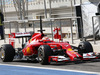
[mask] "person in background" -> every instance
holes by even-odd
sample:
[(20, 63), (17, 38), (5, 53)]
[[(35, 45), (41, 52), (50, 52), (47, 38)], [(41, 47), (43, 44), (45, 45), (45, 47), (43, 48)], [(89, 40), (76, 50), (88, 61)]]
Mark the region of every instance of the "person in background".
[(1, 39), (4, 39), (4, 27), (3, 20), (4, 22), (4, 17), (1, 11), (0, 12), (0, 31)]

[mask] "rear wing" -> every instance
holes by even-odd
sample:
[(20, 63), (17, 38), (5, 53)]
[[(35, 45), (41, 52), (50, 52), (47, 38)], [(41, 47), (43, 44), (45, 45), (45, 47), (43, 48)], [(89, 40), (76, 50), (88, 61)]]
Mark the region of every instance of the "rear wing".
[[(23, 42), (23, 38), (26, 38), (26, 40), (30, 38), (31, 38), (34, 33), (35, 32), (16, 32), (18, 33), (13, 33), (9, 34), (9, 44), (11, 44), (14, 48), (15, 44), (15, 38), (22, 38), (22, 45), (24, 41)], [(27, 39), (27, 37), (28, 37), (28, 38)]]
[(26, 37), (30, 37), (35, 33), (33, 32), (16, 32), (18, 33), (13, 33), (9, 34), (9, 38), (21, 38)]
[(16, 39), (17, 38), (21, 38), (26, 37), (30, 37), (34, 34), (31, 32), (16, 32), (18, 33), (14, 33)]

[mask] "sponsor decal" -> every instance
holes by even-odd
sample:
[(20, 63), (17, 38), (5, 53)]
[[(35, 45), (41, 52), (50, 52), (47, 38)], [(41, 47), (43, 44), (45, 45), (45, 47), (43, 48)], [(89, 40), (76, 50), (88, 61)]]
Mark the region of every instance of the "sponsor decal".
[(17, 37), (25, 36), (29, 36), (32, 35), (28, 32), (17, 32), (19, 33), (15, 33), (16, 38)]
[(51, 45), (49, 46), (53, 46), (57, 47), (57, 45)]
[[(70, 45), (65, 45), (63, 46), (68, 47)], [(69, 47), (69, 49), (70, 49), (70, 48)]]
[(31, 54), (31, 49), (28, 47), (26, 51), (27, 51), (28, 54)]
[(70, 48), (66, 49), (69, 51), (74, 51)]

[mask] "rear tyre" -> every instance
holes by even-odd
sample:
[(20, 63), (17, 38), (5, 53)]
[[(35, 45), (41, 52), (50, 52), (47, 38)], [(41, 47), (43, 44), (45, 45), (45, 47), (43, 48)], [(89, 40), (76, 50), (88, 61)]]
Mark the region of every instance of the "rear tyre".
[(1, 49), (0, 54), (0, 58), (1, 58), (3, 62), (9, 62), (13, 61), (13, 60), (15, 53), (15, 49), (11, 46), (13, 45), (7, 44), (6, 44), (2, 46)]
[(79, 46), (77, 47), (79, 48), (78, 53), (82, 55), (84, 53), (86, 53), (93, 52), (93, 48), (91, 44), (87, 41), (83, 41), (85, 42), (80, 42)]
[(41, 45), (38, 49), (38, 60), (40, 64), (45, 65), (49, 64), (48, 59), (48, 57), (52, 55), (52, 51), (50, 46), (46, 45)]

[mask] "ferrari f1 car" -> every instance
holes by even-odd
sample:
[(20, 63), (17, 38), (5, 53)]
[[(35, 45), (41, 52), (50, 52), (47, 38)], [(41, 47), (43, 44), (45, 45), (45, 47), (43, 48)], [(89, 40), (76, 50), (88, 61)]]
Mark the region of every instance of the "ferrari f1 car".
[[(6, 44), (1, 46), (0, 54), (0, 58), (1, 58), (3, 62), (10, 62), (14, 60), (12, 59), (22, 59), (24, 58), (28, 60), (34, 60), (34, 59), (38, 60), (39, 63), (43, 65), (48, 64), (51, 62), (64, 62), (71, 61), (86, 60), (99, 58), (99, 56), (94, 53), (93, 50), (92, 45), (87, 41), (80, 42), (78, 47), (72, 46), (67, 42), (57, 42), (50, 40), (47, 36), (46, 38), (43, 32), (45, 30), (42, 30), (42, 21), (40, 18), (40, 33), (33, 33), (32, 36), (26, 43), (22, 44), (22, 48), (16, 48), (16, 49), (10, 44)], [(22, 38), (25, 37), (30, 37), (31, 35), (27, 33), (14, 33), (14, 37), (17, 38), (19, 37), (20, 34)]]

